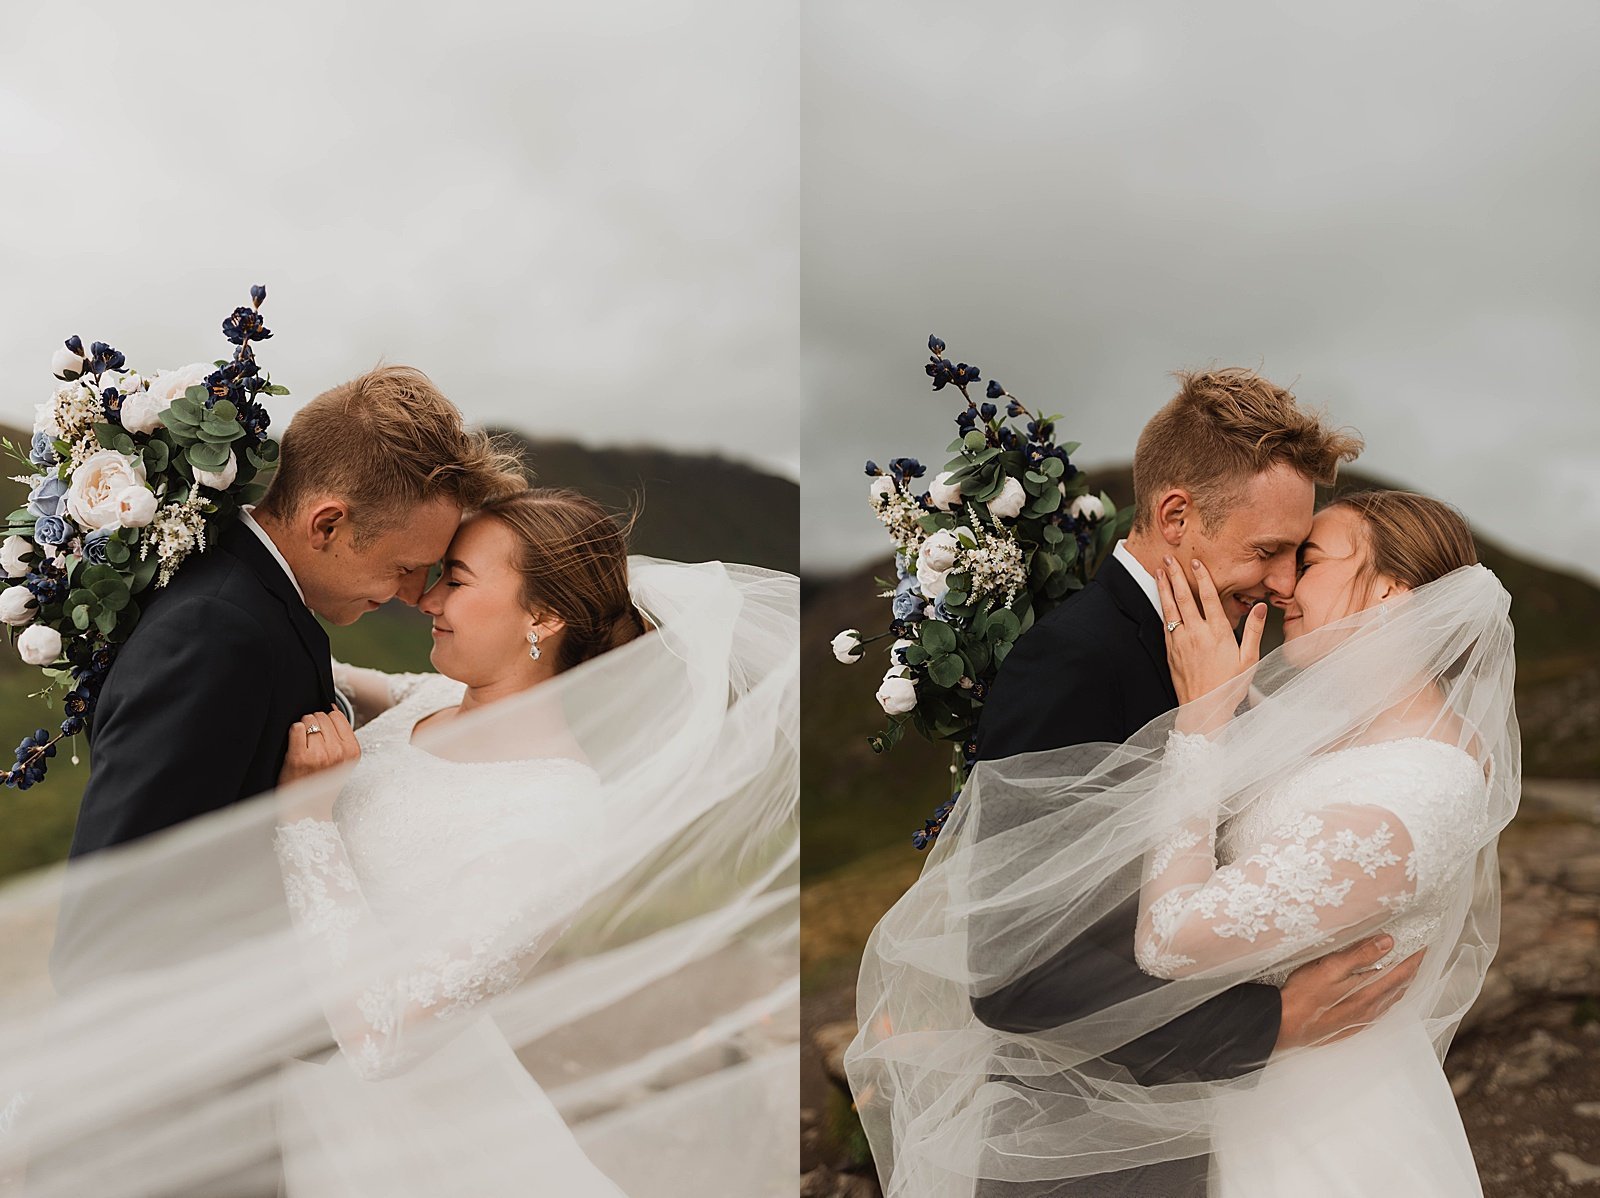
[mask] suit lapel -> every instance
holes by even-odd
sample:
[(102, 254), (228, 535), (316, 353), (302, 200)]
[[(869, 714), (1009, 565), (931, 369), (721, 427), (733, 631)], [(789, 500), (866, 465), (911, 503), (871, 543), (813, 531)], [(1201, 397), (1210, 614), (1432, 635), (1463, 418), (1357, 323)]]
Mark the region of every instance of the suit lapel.
[(1159, 616), (1141, 586), (1115, 557), (1108, 556), (1095, 575), (1095, 581), (1104, 586), (1119, 609), (1136, 627), (1137, 638), (1150, 660), (1163, 690), (1169, 697), (1174, 708), (1178, 705), (1167, 658), (1164, 628)]
[(237, 522), (226, 530), (217, 547), (242, 561), (257, 577), (265, 589), (283, 603), (290, 623), (316, 671), (324, 706), (332, 707), (336, 701), (332, 675), (331, 651), (326, 632), (299, 596), (294, 583), (274, 557), (249, 528)]

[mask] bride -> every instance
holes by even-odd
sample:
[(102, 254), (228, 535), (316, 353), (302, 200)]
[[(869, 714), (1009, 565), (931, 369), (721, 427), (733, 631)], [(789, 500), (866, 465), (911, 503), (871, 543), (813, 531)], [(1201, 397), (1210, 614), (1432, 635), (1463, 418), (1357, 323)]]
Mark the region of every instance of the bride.
[[(0, 1152), (0, 1184), (25, 1172), (29, 1195), (258, 1192), (276, 1176), (289, 1196), (560, 1193), (578, 1198), (675, 1198), (714, 1192), (766, 1195), (792, 1192), (796, 1033), (796, 589), (793, 577), (748, 567), (627, 557), (623, 532), (600, 506), (570, 491), (532, 490), (491, 503), (462, 523), (420, 608), (432, 617), (434, 673), (395, 675), (341, 665), (336, 678), (360, 717), (354, 730), (339, 709), (310, 713), (293, 728), (279, 790), (79, 865), (72, 880), (138, 909), (143, 960), (172, 962), (58, 998), (29, 984), (21, 941), (0, 942)], [(0, 932), (28, 926), (53, 908), (60, 878), (47, 875), (0, 893)], [(181, 899), (174, 872), (205, 878), (205, 911)]]
[[(1238, 642), (1202, 568), (1194, 592), (1175, 562), (1159, 578), (1178, 707), (1120, 746), (1079, 746), (979, 765), (919, 881), (881, 921), (866, 949), (858, 995), (860, 1031), (845, 1060), (889, 1196), (1098, 1194), (1097, 1176), (1211, 1153), (1209, 1193), (1227, 1198), (1402, 1193), (1453, 1198), (1482, 1191), (1441, 1061), (1456, 1027), (1478, 993), (1498, 936), (1497, 835), (1515, 812), (1520, 774), (1508, 595), (1477, 559), (1468, 528), (1452, 508), (1410, 493), (1378, 492), (1344, 497), (1319, 514), (1301, 551), (1298, 585), (1285, 606), (1285, 646), (1257, 662), (1264, 609), (1255, 610)], [(1116, 1060), (1117, 1050), (1243, 980), (1282, 984), (1294, 968), (1378, 933), (1394, 942), (1373, 975), (1420, 952), (1420, 967), (1402, 998), (1372, 1020), (1316, 1045), (1274, 1053), (1260, 1069), (1234, 1080), (1178, 1073), (1141, 1086)], [(1102, 934), (1130, 904), (1138, 911), (1133, 953), (1141, 969), (1167, 983), (1140, 993), (1119, 992), (1069, 1024), (1030, 1034), (1007, 1033), (977, 1021), (971, 1005), (1072, 943)], [(1098, 993), (1092, 970), (1076, 976), (1086, 992)]]

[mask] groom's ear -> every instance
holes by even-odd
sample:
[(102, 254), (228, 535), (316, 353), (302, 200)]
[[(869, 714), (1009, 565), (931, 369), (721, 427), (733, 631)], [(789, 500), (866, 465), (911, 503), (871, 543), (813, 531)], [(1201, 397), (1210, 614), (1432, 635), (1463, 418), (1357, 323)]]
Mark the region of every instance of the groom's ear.
[(338, 535), (347, 533), (349, 528), (349, 514), (344, 504), (338, 500), (329, 499), (316, 501), (308, 514), (308, 529), (312, 548), (319, 550), (325, 549)]
[(1154, 525), (1159, 535), (1168, 545), (1175, 546), (1181, 543), (1186, 532), (1188, 523), (1196, 518), (1192, 498), (1185, 488), (1173, 487), (1160, 494), (1156, 500)]

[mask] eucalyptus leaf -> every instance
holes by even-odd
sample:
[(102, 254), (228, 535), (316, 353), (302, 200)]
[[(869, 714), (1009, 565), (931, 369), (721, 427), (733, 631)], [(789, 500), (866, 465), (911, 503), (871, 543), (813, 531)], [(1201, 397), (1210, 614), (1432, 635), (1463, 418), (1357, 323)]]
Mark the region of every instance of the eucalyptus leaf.
[(956, 648), (957, 640), (955, 632), (948, 623), (935, 620), (924, 620), (920, 626), (919, 641), (923, 648), (933, 655), (950, 653)]
[(946, 653), (933, 659), (927, 666), (927, 674), (930, 680), (938, 686), (948, 688), (956, 685), (963, 674), (963, 660), (955, 653)]

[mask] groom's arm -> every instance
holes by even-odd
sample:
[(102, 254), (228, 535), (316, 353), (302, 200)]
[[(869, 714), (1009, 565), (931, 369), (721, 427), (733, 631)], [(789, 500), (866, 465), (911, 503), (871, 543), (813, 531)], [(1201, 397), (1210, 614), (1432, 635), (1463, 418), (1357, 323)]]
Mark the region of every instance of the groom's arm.
[[(1122, 743), (1130, 732), (1121, 682), (1122, 663), (1082, 629), (1039, 624), (1030, 633), (1026, 656), (1009, 658), (984, 709), (979, 737), (980, 756), (985, 760), (1087, 743)], [(973, 997), (973, 1011), (982, 1022), (1001, 1030), (1030, 1034), (1058, 1027), (1165, 984), (1143, 972), (1134, 959), (1137, 895), (1073, 942), (994, 993)], [(1259, 1067), (1271, 1053), (1279, 1033), (1282, 999), (1276, 987), (1242, 983), (1107, 1055), (1145, 1085), (1191, 1077), (1226, 1079)], [(970, 931), (977, 938), (985, 933), (979, 922)], [(991, 945), (973, 946), (987, 956)], [(1000, 829), (979, 829), (985, 836)]]
[(266, 716), (269, 696), (260, 676), (273, 644), (253, 617), (232, 604), (208, 595), (173, 599), (122, 648), (93, 715), (90, 776), (80, 809), (72, 847), (74, 857), (156, 832), (240, 799)]

